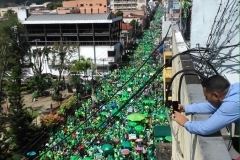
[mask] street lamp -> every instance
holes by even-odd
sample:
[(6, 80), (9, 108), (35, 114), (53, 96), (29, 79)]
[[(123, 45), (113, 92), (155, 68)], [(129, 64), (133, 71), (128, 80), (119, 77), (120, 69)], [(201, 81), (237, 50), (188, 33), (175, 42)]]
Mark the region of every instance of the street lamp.
[(105, 71), (104, 67), (104, 60), (105, 62), (106, 58), (100, 58), (102, 59), (99, 59), (103, 61), (103, 67), (102, 65), (103, 69), (103, 75)]
[(47, 75), (47, 60), (45, 58), (45, 63), (46, 73)]

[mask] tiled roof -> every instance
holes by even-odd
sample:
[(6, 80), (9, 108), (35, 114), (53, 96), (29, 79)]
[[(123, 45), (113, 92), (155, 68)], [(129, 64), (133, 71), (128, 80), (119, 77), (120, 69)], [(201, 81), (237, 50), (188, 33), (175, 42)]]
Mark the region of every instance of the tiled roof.
[(110, 13), (106, 13), (102, 14), (52, 14), (36, 15), (32, 15), (29, 17), (28, 17), (26, 21), (68, 21), (91, 20), (107, 20), (112, 19), (108, 17), (110, 17)]
[(124, 30), (131, 30), (133, 27), (125, 23), (121, 23), (121, 29)]
[(126, 16), (124, 17), (126, 18), (130, 18), (128, 17), (133, 18), (142, 18), (143, 16), (144, 15), (139, 15), (132, 13), (131, 13)]

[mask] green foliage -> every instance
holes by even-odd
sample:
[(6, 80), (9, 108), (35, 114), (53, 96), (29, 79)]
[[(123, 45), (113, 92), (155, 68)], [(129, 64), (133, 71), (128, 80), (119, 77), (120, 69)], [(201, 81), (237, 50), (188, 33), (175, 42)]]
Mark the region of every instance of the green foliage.
[(31, 88), (32, 88), (36, 86), (38, 96), (44, 96), (44, 92), (46, 88), (50, 87), (52, 83), (50, 83), (52, 82), (48, 80), (51, 78), (46, 76), (40, 75), (34, 75), (33, 77), (29, 79), (28, 87)]
[(60, 107), (60, 108), (57, 112), (57, 114), (62, 115), (64, 115), (66, 110), (69, 110), (75, 107), (78, 101), (77, 97), (73, 96), (71, 96), (66, 103), (63, 103)]
[(74, 87), (77, 88), (77, 86), (79, 86), (82, 82), (82, 78), (81, 80), (80, 76), (76, 75), (72, 75), (69, 79), (70, 84)]
[(14, 16), (18, 15), (16, 14), (18, 13), (13, 13), (15, 12), (11, 9), (9, 9), (8, 11), (7, 9), (7, 13), (6, 11), (3, 16), (4, 18), (8, 18)]
[(95, 69), (95, 67), (92, 63), (90, 58), (88, 58), (86, 59), (85, 57), (81, 56), (80, 59), (73, 62), (73, 65), (70, 69), (70, 71), (75, 72), (79, 72), (84, 71), (86, 75), (87, 70), (94, 67)]
[(55, 80), (53, 87), (56, 92), (57, 89), (61, 90), (65, 87), (65, 83), (66, 82), (62, 81), (57, 80), (56, 82)]
[(129, 24), (130, 26), (135, 27), (136, 24), (137, 26), (137, 22), (134, 18)]
[(51, 56), (47, 56), (48, 62), (50, 61), (52, 67), (58, 70), (59, 74), (59, 80), (61, 79), (62, 73), (65, 70), (69, 71), (70, 68), (72, 64), (70, 60), (71, 59), (73, 55), (76, 51), (77, 46), (69, 42), (64, 44), (60, 43), (55, 43), (51, 49)]
[(33, 62), (32, 63), (32, 67), (33, 71), (36, 75), (40, 75), (42, 73), (43, 69), (43, 65), (44, 65), (47, 58), (48, 58), (48, 54), (51, 52), (51, 48), (47, 47), (43, 47), (45, 48), (38, 48), (34, 49), (31, 55), (32, 57)]
[(29, 113), (27, 110), (23, 109), (24, 104), (23, 103), (21, 83), (22, 69), (27, 66), (25, 65), (31, 63), (25, 59), (29, 59), (29, 44), (23, 42), (20, 35), (25, 33), (24, 27), (18, 20), (17, 16), (10, 11), (4, 16), (7, 16), (7, 20), (4, 21), (0, 26), (0, 67), (1, 73), (7, 71), (5, 70), (11, 71), (11, 76), (7, 77), (7, 87), (5, 87), (10, 105), (8, 110), (9, 112), (8, 116), (4, 119), (9, 125), (9, 130), (5, 131), (0, 128), (4, 132), (5, 140), (1, 143), (1, 147), (5, 147), (7, 150), (0, 152), (0, 156), (4, 156), (3, 160), (4, 159), (22, 159), (21, 152), (18, 151), (33, 139), (39, 131), (38, 127), (32, 124), (33, 117)]
[(9, 148), (11, 152), (12, 155), (11, 155), (13, 158), (20, 149), (33, 140), (40, 130), (39, 129), (36, 125), (32, 124), (32, 122), (35, 117), (32, 116), (31, 113), (24, 109), (21, 109), (21, 110), (13, 115), (13, 114), (8, 115), (11, 117), (10, 121), (11, 123), (9, 131), (6, 134), (12, 138), (8, 140), (10, 146)]
[(115, 14), (116, 17), (121, 16), (123, 17), (124, 13), (123, 12), (119, 10), (119, 12), (118, 10)]
[[(21, 93), (21, 76), (18, 76), (21, 75), (21, 68), (17, 66), (15, 66), (12, 71), (11, 75), (11, 80), (9, 81), (8, 90), (8, 97), (10, 104), (10, 111), (13, 113), (15, 113), (22, 109), (23, 105), (23, 101)], [(20, 71), (20, 74), (19, 73)]]
[(60, 94), (52, 94), (51, 96), (52, 100), (57, 101), (62, 101), (62, 94), (58, 93)]
[(53, 10), (58, 8), (56, 7), (62, 7), (62, 2), (49, 2), (51, 3), (47, 4), (47, 9), (49, 10)]
[(29, 89), (29, 87), (27, 86), (21, 86), (21, 91), (25, 91)]

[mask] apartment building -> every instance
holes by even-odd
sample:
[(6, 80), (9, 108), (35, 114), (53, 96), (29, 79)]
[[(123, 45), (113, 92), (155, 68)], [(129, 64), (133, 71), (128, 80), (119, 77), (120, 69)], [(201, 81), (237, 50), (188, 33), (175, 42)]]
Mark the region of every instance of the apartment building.
[(58, 7), (57, 9), (57, 13), (60, 14), (81, 13), (79, 14), (92, 14), (107, 13), (109, 12), (108, 7), (109, 3), (108, 0), (71, 0), (67, 1), (63, 1), (62, 3), (63, 7)]
[(17, 13), (19, 8), (20, 7), (6, 7), (4, 8), (0, 8), (0, 17), (3, 17), (4, 16), (4, 12), (5, 13), (9, 10), (13, 10), (13, 12)]
[(111, 0), (110, 2), (110, 6), (112, 10), (143, 10), (143, 8), (147, 6), (147, 1), (145, 0)]

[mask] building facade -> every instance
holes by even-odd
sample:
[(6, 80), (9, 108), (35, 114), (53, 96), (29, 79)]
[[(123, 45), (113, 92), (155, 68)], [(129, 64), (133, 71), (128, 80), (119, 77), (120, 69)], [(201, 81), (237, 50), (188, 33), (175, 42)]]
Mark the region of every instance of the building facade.
[[(32, 15), (24, 21), (24, 17), (19, 17), (19, 19), (23, 19), (22, 22), (26, 28), (26, 35), (24, 35), (33, 49), (47, 46), (50, 47), (57, 43), (65, 44), (69, 42), (72, 44), (77, 46), (77, 50), (75, 54), (72, 58), (72, 60), (77, 59), (81, 56), (92, 59), (93, 63), (99, 66), (103, 66), (107, 67), (110, 62), (114, 62), (120, 59), (121, 54), (120, 51), (120, 27), (121, 17), (115, 17), (113, 13), (106, 13), (104, 14), (68, 14), (60, 15), (56, 14), (36, 15)], [(50, 72), (49, 66), (46, 70)], [(24, 15), (23, 13), (18, 15)], [(56, 74), (58, 73), (54, 71)]]
[(4, 16), (4, 12), (5, 14), (8, 10), (12, 10), (14, 13), (18, 13), (19, 7), (8, 7), (4, 8), (0, 8), (0, 17), (3, 17)]
[(147, 1), (145, 0), (111, 0), (110, 2), (110, 6), (112, 10), (143, 10), (145, 6), (146, 7), (147, 5)]
[(74, 13), (76, 13), (76, 11), (81, 14), (90, 14), (103, 13), (107, 13), (109, 12), (108, 7), (109, 3), (108, 0), (96, 0), (98, 1), (92, 0), (70, 0), (68, 1), (63, 1), (62, 3), (63, 7), (58, 7), (57, 10), (58, 14), (68, 14), (74, 10)]

